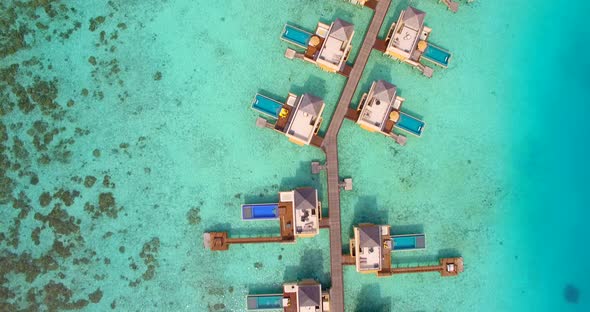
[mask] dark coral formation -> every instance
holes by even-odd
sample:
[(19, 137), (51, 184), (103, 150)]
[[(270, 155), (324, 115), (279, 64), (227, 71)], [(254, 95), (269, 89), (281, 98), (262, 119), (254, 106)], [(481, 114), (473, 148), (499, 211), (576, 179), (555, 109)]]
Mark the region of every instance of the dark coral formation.
[(53, 229), (55, 233), (65, 235), (75, 234), (79, 233), (80, 229), (79, 224), (79, 220), (69, 215), (65, 210), (61, 208), (61, 204), (57, 203), (59, 204), (55, 204), (53, 208), (49, 214), (45, 216), (40, 213), (35, 213), (35, 219), (42, 222), (47, 224)]
[(62, 242), (56, 239), (53, 244), (53, 251), (55, 251), (59, 256), (63, 258), (67, 258), (71, 256), (72, 254), (71, 250), (69, 250), (73, 247), (73, 243), (68, 244), (67, 246)]
[(98, 209), (93, 205), (87, 202), (84, 209), (95, 218), (105, 215), (109, 217), (114, 219), (118, 217), (118, 213), (120, 209), (116, 207), (116, 201), (113, 193), (109, 192), (107, 193), (103, 193), (99, 194), (99, 198)]
[[(81, 27), (81, 23), (73, 20), (72, 14), (76, 11), (68, 9), (65, 4), (60, 4), (58, 0), (44, 0), (42, 1), (4, 1), (0, 2), (0, 11), (2, 15), (0, 19), (0, 31), (3, 35), (0, 39), (0, 59), (12, 54), (21, 50), (30, 48), (32, 44), (39, 42), (43, 40), (51, 41), (51, 34), (57, 34), (62, 40), (69, 38), (70, 35)], [(26, 19), (38, 19), (41, 17), (40, 12), (48, 18), (52, 20), (52, 28), (39, 21), (32, 23)], [(24, 39), (29, 36), (29, 40)]]
[(91, 18), (90, 21), (89, 30), (93, 32), (102, 24), (105, 22), (106, 18), (103, 16), (97, 16), (99, 17)]
[(80, 195), (79, 191), (73, 190), (75, 191), (71, 191), (61, 189), (53, 195), (53, 199), (54, 198), (60, 199), (63, 202), (65, 206), (71, 206), (74, 202), (75, 198), (79, 196)]
[(100, 289), (100, 288), (88, 295), (89, 300), (93, 303), (97, 303), (102, 299), (103, 293)]
[[(0, 1), (0, 59), (8, 60), (0, 66), (0, 169), (0, 206), (8, 208), (3, 210), (3, 225), (0, 231), (0, 311), (59, 311), (83, 308), (102, 299), (102, 289), (89, 289), (80, 286), (86, 275), (102, 281), (106, 275), (95, 274), (91, 266), (110, 265), (110, 259), (96, 253), (86, 245), (82, 232), (93, 231), (96, 224), (90, 223), (84, 231), (80, 231), (82, 221), (77, 218), (80, 208), (79, 197), (92, 195), (95, 213), (115, 218), (122, 208), (117, 206), (113, 193), (103, 192), (97, 197), (91, 187), (102, 189), (96, 178), (83, 171), (85, 164), (76, 162), (71, 147), (76, 140), (85, 141), (90, 129), (74, 128), (77, 114), (70, 114), (85, 106), (90, 95), (98, 99), (108, 98), (111, 90), (98, 90), (103, 83), (124, 85), (118, 75), (124, 68), (115, 58), (102, 55), (117, 52), (116, 44), (121, 32), (128, 27), (123, 23), (109, 25), (113, 14), (91, 18), (90, 27), (100, 39), (97, 56), (86, 55), (96, 74), (95, 86), (80, 86), (74, 95), (59, 90), (62, 79), (50, 63), (51, 53), (46, 53), (10, 64), (11, 59), (22, 60), (20, 50), (28, 49), (46, 41), (63, 42), (83, 25), (75, 19), (82, 15), (68, 3), (57, 0), (27, 0), (23, 1)], [(160, 242), (151, 240), (143, 249), (142, 257), (147, 268), (143, 277), (145, 281), (154, 277), (157, 264), (156, 257)], [(80, 274), (75, 276), (59, 271), (72, 264), (81, 266), (76, 268)], [(58, 177), (47, 174), (71, 162), (77, 167), (65, 166)], [(64, 176), (70, 169), (81, 169), (77, 176)], [(114, 184), (108, 176), (102, 182), (114, 189)], [(71, 187), (84, 184), (83, 194)], [(100, 149), (92, 152), (95, 158), (100, 158)], [(127, 96), (122, 91), (118, 98), (123, 99)], [(130, 145), (126, 143), (119, 148), (127, 149)], [(32, 254), (20, 250), (35, 250)], [(19, 283), (21, 279), (33, 285)], [(70, 56), (62, 61), (70, 62)], [(3, 58), (16, 53), (15, 57)]]
[[(59, 267), (55, 259), (48, 254), (38, 258), (33, 258), (29, 253), (25, 253), (18, 255), (7, 252), (3, 252), (0, 258), (0, 285), (6, 285), (7, 279), (6, 275), (10, 273), (23, 274), (27, 283), (32, 283), (40, 274), (44, 274), (48, 272), (57, 270)], [(11, 295), (11, 291), (3, 286), (0, 286), (0, 302), (4, 302), (7, 297), (11, 297), (15, 294)]]
[(187, 217), (188, 223), (192, 225), (196, 225), (200, 223), (201, 221), (200, 213), (200, 209), (196, 207), (192, 207), (187, 213)]
[(575, 285), (571, 284), (567, 284), (564, 288), (563, 292), (563, 296), (566, 302), (574, 304), (577, 304), (579, 300), (580, 295), (580, 291), (579, 290)]
[(31, 238), (35, 245), (39, 245), (40, 243), (40, 238), (41, 228), (37, 227), (32, 231), (31, 236)]
[(147, 267), (146, 271), (143, 273), (142, 278), (145, 280), (151, 280), (155, 275), (156, 269), (159, 265), (157, 258), (158, 252), (159, 252), (160, 242), (159, 238), (153, 237), (149, 242), (145, 243), (140, 253), (140, 257), (144, 260), (144, 263)]
[(32, 208), (31, 204), (31, 200), (29, 199), (24, 191), (20, 191), (18, 195), (18, 198), (13, 198), (13, 203), (12, 208), (20, 210), (18, 217), (21, 220), (27, 217)]
[(109, 175), (105, 175), (102, 183), (104, 187), (109, 188), (115, 188), (115, 184), (111, 182), (111, 177)]
[(93, 176), (86, 176), (84, 180), (84, 186), (87, 188), (91, 188), (95, 183), (97, 179)]
[(101, 210), (104, 210), (109, 209), (115, 207), (115, 199), (112, 193), (108, 192), (110, 193), (101, 193), (99, 196), (99, 206)]
[(87, 300), (83, 299), (80, 299), (72, 302), (72, 298), (73, 294), (72, 290), (67, 287), (61, 283), (55, 283), (54, 281), (50, 281), (44, 288), (45, 296), (43, 302), (50, 311), (75, 310), (85, 308), (89, 304)]

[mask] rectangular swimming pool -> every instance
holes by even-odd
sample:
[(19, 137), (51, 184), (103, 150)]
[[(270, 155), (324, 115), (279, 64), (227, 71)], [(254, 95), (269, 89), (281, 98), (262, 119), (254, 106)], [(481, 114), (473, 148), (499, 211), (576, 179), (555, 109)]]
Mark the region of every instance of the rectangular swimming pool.
[(270, 310), (283, 309), (282, 302), (282, 295), (247, 295), (247, 310), (251, 311)]
[(308, 32), (293, 26), (286, 24), (281, 35), (281, 39), (290, 43), (298, 46), (303, 48), (307, 48), (310, 39), (312, 34)]
[(395, 124), (395, 127), (415, 135), (417, 136), (421, 136), (425, 124), (424, 122), (405, 113), (401, 112), (399, 121)]
[(451, 57), (452, 56), (450, 52), (432, 44), (428, 43), (427, 47), (422, 56), (425, 60), (429, 61), (445, 68), (447, 68)]
[(279, 117), (283, 104), (277, 101), (265, 96), (258, 94), (257, 93), (252, 103), (251, 108), (260, 112), (275, 119)]
[(396, 235), (392, 236), (393, 242), (393, 246), (392, 250), (395, 251), (413, 250), (418, 249), (425, 249), (425, 234), (411, 234), (409, 235)]
[(273, 203), (271, 204), (248, 204), (242, 205), (242, 220), (274, 220), (278, 218), (278, 204)]

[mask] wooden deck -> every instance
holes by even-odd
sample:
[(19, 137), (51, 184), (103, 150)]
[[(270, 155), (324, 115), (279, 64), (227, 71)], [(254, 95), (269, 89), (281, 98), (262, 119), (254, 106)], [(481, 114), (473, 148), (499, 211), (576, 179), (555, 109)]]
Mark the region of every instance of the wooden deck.
[(347, 78), (348, 78), (351, 72), (353, 67), (352, 66), (348, 64), (344, 64), (343, 68), (337, 73), (339, 74)]
[(386, 119), (388, 120), (386, 121), (382, 131), (385, 133), (391, 133), (393, 129), (394, 125), (395, 127), (395, 122), (390, 119)]
[(367, 1), (364, 5), (364, 6), (369, 8), (373, 10), (375, 10), (378, 2), (378, 0), (371, 0)]
[(320, 148), (322, 146), (324, 138), (320, 137), (322, 136), (314, 135), (311, 140), (310, 145)]
[(280, 229), (281, 239), (284, 241), (295, 241), (294, 228), (294, 219), (292, 203), (288, 202), (289, 203), (283, 202), (279, 202), (278, 211), (280, 223)]
[(297, 312), (297, 305), (298, 307), (296, 292), (287, 292), (289, 293), (284, 292), (282, 297), (289, 300), (289, 305), (283, 308), (283, 312)]
[(374, 49), (384, 53), (386, 51), (387, 47), (387, 43), (385, 40), (377, 39), (373, 47)]
[(325, 39), (316, 35), (313, 35), (319, 39), (319, 43), (315, 46), (308, 45), (308, 46), (304, 54), (304, 58), (305, 57), (312, 60), (316, 60), (317, 57), (319, 52), (319, 47), (323, 47), (322, 46)]
[[(382, 268), (377, 274), (378, 277), (383, 277), (390, 276), (392, 275), (391, 270), (391, 248), (383, 248), (382, 246)], [(383, 241), (388, 240), (391, 242), (391, 236), (387, 235), (388, 236), (382, 236)]]
[(350, 255), (343, 255), (342, 260), (343, 258), (342, 263), (344, 265), (356, 265), (356, 260), (354, 256)]
[(347, 112), (346, 113), (345, 118), (350, 120), (354, 122), (358, 122), (357, 121), (359, 117), (360, 112), (357, 110), (352, 108), (348, 108)]
[(375, 12), (373, 16), (367, 32), (355, 62), (343, 91), (323, 142), (322, 148), (326, 154), (327, 163), (328, 189), (328, 194), (330, 237), (331, 285), (332, 285), (330, 293), (331, 301), (331, 312), (344, 312), (344, 299), (342, 265), (343, 264), (340, 207), (339, 167), (338, 163), (337, 136), (363, 72), (378, 34), (382, 26), (386, 14), (392, 1), (390, 0), (379, 0), (375, 6)]
[(288, 111), (287, 115), (283, 117), (279, 116), (274, 126), (274, 129), (280, 132), (284, 132), (286, 131), (286, 127), (290, 116), (292, 112), (292, 107), (288, 105), (284, 104), (283, 104), (282, 108)]

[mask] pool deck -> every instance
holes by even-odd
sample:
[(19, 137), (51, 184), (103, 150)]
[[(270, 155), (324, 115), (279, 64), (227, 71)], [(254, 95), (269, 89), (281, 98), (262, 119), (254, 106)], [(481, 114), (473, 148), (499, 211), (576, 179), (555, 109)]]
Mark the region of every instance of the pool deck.
[(350, 105), (352, 99), (368, 60), (392, 0), (380, 0), (375, 4), (373, 17), (347, 81), (323, 141), (322, 148), (326, 155), (326, 169), (327, 173), (330, 243), (331, 288), (330, 292), (331, 302), (331, 311), (340, 312), (344, 311), (343, 267), (341, 221), (340, 206), (340, 186), (337, 141), (337, 136)]
[(208, 232), (204, 234), (204, 241), (205, 247), (214, 251), (223, 251), (228, 250), (231, 244), (269, 243), (282, 243), (295, 242), (295, 237), (293, 223), (294, 225), (294, 219), (292, 203), (280, 202), (278, 205), (278, 210), (280, 229), (280, 236), (268, 237), (243, 237), (237, 238), (229, 237), (228, 232)]
[[(392, 267), (391, 256), (391, 252), (385, 252), (383, 255), (383, 269), (377, 273), (377, 277), (389, 277), (395, 275), (404, 274), (421, 273), (438, 272), (443, 277), (456, 276), (463, 272), (464, 269), (463, 264), (463, 258), (459, 257), (449, 258), (441, 258), (438, 265), (402, 267), (400, 266), (396, 267)], [(350, 255), (342, 255), (342, 265), (347, 265), (352, 266), (356, 265), (355, 257)], [(449, 265), (451, 265), (452, 270), (449, 270)]]

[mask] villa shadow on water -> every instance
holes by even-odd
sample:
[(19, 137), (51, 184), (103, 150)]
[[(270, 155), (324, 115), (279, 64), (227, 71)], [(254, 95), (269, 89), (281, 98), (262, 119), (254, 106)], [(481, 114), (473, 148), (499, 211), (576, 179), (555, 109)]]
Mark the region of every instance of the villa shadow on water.
[(230, 237), (250, 237), (273, 236), (277, 236), (280, 234), (280, 230), (278, 222), (275, 224), (270, 224), (264, 227), (250, 228), (242, 227), (233, 225), (230, 223), (220, 223), (214, 224), (207, 228), (204, 232), (227, 232)]
[[(262, 191), (256, 191), (251, 194), (246, 194), (243, 196), (244, 200), (243, 204), (253, 204), (272, 203), (276, 203), (279, 201), (279, 197), (278, 192), (286, 190), (280, 189), (275, 191), (271, 191), (270, 186)], [(237, 205), (241, 207), (241, 204)]]
[(356, 307), (355, 311), (360, 312), (365, 312), (370, 311), (381, 312), (392, 311), (393, 308), (392, 303), (392, 297), (382, 297), (381, 291), (381, 287), (377, 284), (370, 284), (362, 287), (357, 300)]
[[(283, 102), (287, 99), (287, 93), (284, 93), (278, 94), (269, 90), (265, 88), (261, 88), (256, 92), (272, 99), (274, 99), (278, 101)], [(255, 94), (253, 92), (252, 97), (253, 100)]]
[(284, 286), (280, 284), (258, 283), (255, 284), (248, 284), (247, 287), (247, 293), (251, 295), (275, 294), (282, 294), (283, 290), (282, 287)]
[(311, 187), (317, 189), (318, 194), (323, 194), (319, 175), (313, 175), (311, 172), (311, 161), (301, 161), (295, 172), (295, 175), (290, 177), (282, 177), (280, 184), (280, 191), (285, 191), (292, 190), (296, 188), (305, 187)]
[(323, 267), (325, 250), (317, 249), (305, 249), (299, 262), (300, 264), (296, 266), (287, 266), (284, 274), (283, 281), (286, 283), (299, 281), (307, 279), (313, 279), (321, 283), (323, 288), (329, 288), (331, 285), (330, 273), (325, 271)]
[(337, 18), (350, 22), (353, 20), (353, 15), (351, 11), (346, 11), (339, 8), (334, 11), (334, 12), (332, 16), (328, 17), (318, 16), (320, 22), (330, 25), (328, 24), (332, 23)]
[(326, 84), (325, 80), (319, 77), (320, 76), (310, 75), (306, 81), (303, 86), (295, 85), (291, 85), (290, 89), (289, 91), (298, 95), (306, 93), (312, 94), (321, 98), (324, 98), (327, 92)]
[(445, 248), (447, 249), (443, 249), (439, 250), (437, 254), (439, 258), (449, 258), (462, 257), (462, 256), (459, 250), (452, 248)]
[(404, 225), (400, 224), (391, 224), (391, 234), (395, 235), (414, 234), (419, 234), (424, 233), (424, 226), (421, 224)]
[(436, 254), (418, 255), (404, 254), (396, 253), (392, 259), (392, 263), (395, 265), (399, 265), (403, 266), (408, 265), (426, 265), (431, 264), (438, 263), (440, 259), (445, 258), (456, 258), (461, 257), (461, 253), (456, 249), (449, 248), (451, 249), (443, 249), (439, 250)]

